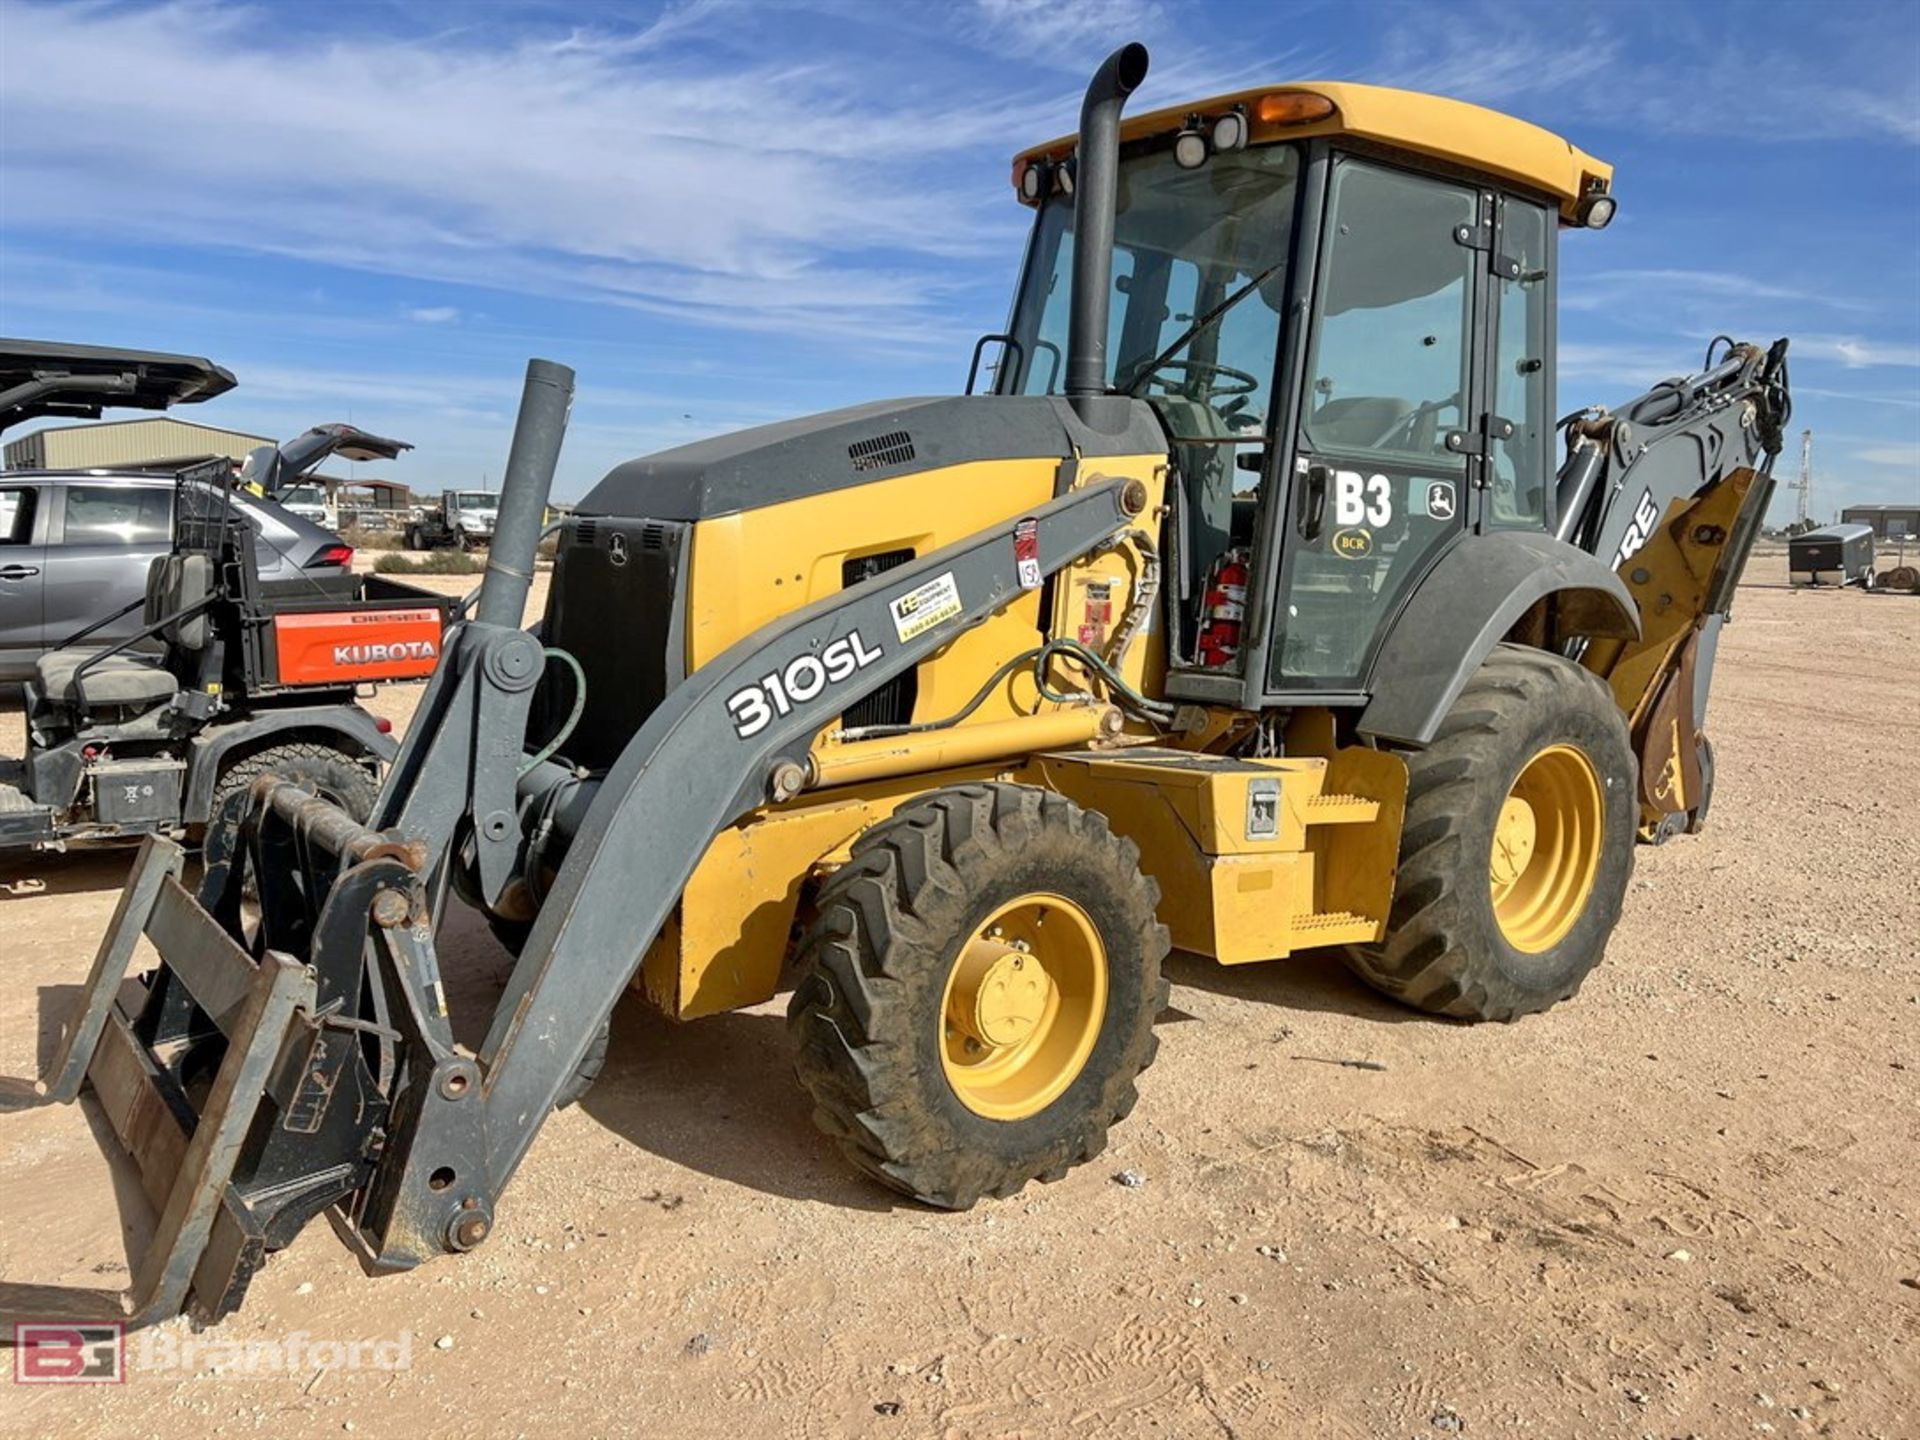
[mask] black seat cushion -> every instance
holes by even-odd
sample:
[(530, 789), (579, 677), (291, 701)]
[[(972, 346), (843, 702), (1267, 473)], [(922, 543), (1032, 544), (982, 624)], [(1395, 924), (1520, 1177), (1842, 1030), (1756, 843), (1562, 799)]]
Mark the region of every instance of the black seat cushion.
[(75, 680), (81, 664), (99, 652), (90, 648), (69, 648), (46, 653), (36, 663), (37, 684), (41, 694), (50, 700), (73, 704), (83, 699), (88, 705), (125, 706), (144, 705), (171, 698), (179, 688), (177, 678), (156, 658), (127, 654), (111, 656), (95, 664)]

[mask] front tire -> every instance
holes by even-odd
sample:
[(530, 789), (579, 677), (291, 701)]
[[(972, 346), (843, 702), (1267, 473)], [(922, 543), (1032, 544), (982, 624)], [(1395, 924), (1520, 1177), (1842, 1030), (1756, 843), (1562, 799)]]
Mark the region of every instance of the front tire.
[(1112, 833), (1104, 818), (1050, 792), (1007, 784), (982, 784), (937, 791), (905, 807), (855, 841), (850, 860), (822, 886), (789, 1016), (798, 1076), (815, 1100), (814, 1119), (857, 1167), (894, 1189), (942, 1209), (966, 1209), (983, 1196), (1010, 1196), (1034, 1178), (1054, 1179), (1103, 1150), (1109, 1129), (1133, 1109), (1136, 1079), (1156, 1053), (1153, 1024), (1168, 995), (1159, 971), (1170, 937), (1156, 917), (1158, 886), (1140, 872), (1137, 847)]
[(1410, 784), (1393, 904), (1384, 942), (1347, 951), (1349, 966), (1376, 988), (1421, 1010), (1461, 1019), (1511, 1021), (1571, 997), (1601, 958), (1620, 912), (1634, 859), (1637, 767), (1624, 717), (1600, 679), (1559, 655), (1502, 644), (1466, 686), (1429, 748), (1408, 757)]

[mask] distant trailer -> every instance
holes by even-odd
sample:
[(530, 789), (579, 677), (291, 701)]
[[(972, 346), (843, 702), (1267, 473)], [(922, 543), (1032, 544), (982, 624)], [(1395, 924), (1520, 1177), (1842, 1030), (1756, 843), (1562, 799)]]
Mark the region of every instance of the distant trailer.
[(1874, 531), (1869, 525), (1841, 523), (1814, 530), (1790, 538), (1788, 544), (1789, 579), (1795, 585), (1830, 586), (1858, 585), (1870, 589), (1874, 582)]

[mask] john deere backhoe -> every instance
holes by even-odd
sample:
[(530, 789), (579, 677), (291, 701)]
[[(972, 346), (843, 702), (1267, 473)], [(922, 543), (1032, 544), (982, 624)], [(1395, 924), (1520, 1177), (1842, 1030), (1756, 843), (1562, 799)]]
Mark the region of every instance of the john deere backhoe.
[[(1764, 505), (1788, 407), (1784, 349), (1717, 341), (1702, 374), (1664, 382), (1626, 407), (1554, 419), (1554, 317), (1560, 235), (1604, 226), (1614, 210), (1610, 167), (1531, 125), (1446, 99), (1349, 84), (1278, 85), (1120, 121), (1148, 55), (1127, 45), (1092, 78), (1078, 135), (1023, 152), (1012, 180), (1034, 223), (1008, 327), (974, 352), (995, 354), (990, 393), (875, 403), (725, 436), (617, 466), (564, 523), (544, 619), (520, 627), (572, 374), (533, 361), (478, 607), (456, 627), (368, 825), (273, 776), (231, 805), (196, 888), (165, 840), (144, 850), (43, 1088), (55, 1100), (90, 1087), (139, 1164), (161, 1220), (129, 1294), (33, 1294), (28, 1313), (132, 1320), (229, 1313), (266, 1255), (327, 1209), (380, 1271), (484, 1244), (502, 1197), (547, 1116), (592, 1083), (616, 1001), (631, 984), (681, 1019), (768, 1001), (791, 979), (795, 1062), (823, 1130), (881, 1183), (943, 1208), (1009, 1194), (1097, 1154), (1153, 1055), (1169, 944), (1234, 965), (1336, 946), (1365, 981), (1432, 1013), (1509, 1020), (1570, 997), (1603, 953), (1641, 839), (1699, 827), (1713, 791), (1704, 716), (1715, 643)], [(435, 937), (452, 905), (481, 910), (518, 959), (480, 1047), (454, 1042)], [(163, 963), (123, 997), (121, 980), (143, 931)]]

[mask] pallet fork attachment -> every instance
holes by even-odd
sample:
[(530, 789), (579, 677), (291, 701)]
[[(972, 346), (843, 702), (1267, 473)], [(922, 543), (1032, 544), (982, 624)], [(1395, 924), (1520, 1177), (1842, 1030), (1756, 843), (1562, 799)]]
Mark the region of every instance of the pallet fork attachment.
[[(256, 960), (211, 919), (179, 881), (184, 858), (180, 846), (159, 836), (145, 840), (95, 959), (80, 1009), (38, 1088), (49, 1102), (73, 1101), (88, 1082), (109, 1124), (136, 1164), (156, 1216), (155, 1233), (127, 1291), (0, 1284), (0, 1310), (8, 1318), (120, 1323), (133, 1328), (171, 1317), (198, 1295), (203, 1319), (212, 1317), (251, 1241), (245, 1208), (235, 1203), (232, 1186), (238, 1162), (284, 1048), (313, 1017), (315, 988), (309, 969), (285, 954), (269, 951)], [(140, 1032), (152, 1017), (155, 991), (128, 998), (121, 994), (138, 941), (143, 935), (155, 945), (170, 976), (224, 1039), (224, 1053), (197, 1113)]]
[[(532, 362), (486, 585), (475, 618), (455, 626), (367, 827), (288, 781), (265, 775), (221, 817), (197, 894), (181, 886), (179, 848), (148, 841), (98, 956), (80, 1015), (47, 1077), (46, 1098), (71, 1101), (88, 1079), (162, 1212), (161, 1229), (128, 1298), (76, 1291), (0, 1294), (36, 1318), (150, 1323), (182, 1309), (210, 1323), (239, 1305), (253, 1271), (325, 1209), (372, 1272), (402, 1269), (483, 1243), (494, 1226), (494, 1207), (717, 831), (766, 802), (805, 761), (813, 738), (851, 704), (908, 670), (1036, 584), (1022, 547), (1032, 537), (1043, 577), (1120, 537), (1145, 509), (1140, 481), (1096, 477), (1040, 506), (775, 620), (690, 675), (668, 695), (597, 784), (477, 1052), (455, 1044), (433, 938), (456, 865), (493, 901), (523, 840), (514, 810), (541, 644), (517, 625), (571, 389), (571, 371)], [(838, 656), (846, 673), (777, 715), (749, 717), (740, 695), (795, 664), (821, 671)], [(950, 615), (923, 631), (898, 623), (901, 599), (930, 584), (957, 601)], [(139, 936), (152, 939), (163, 961), (130, 1000), (118, 994)], [(244, 901), (249, 875), (257, 893), (257, 922)]]

